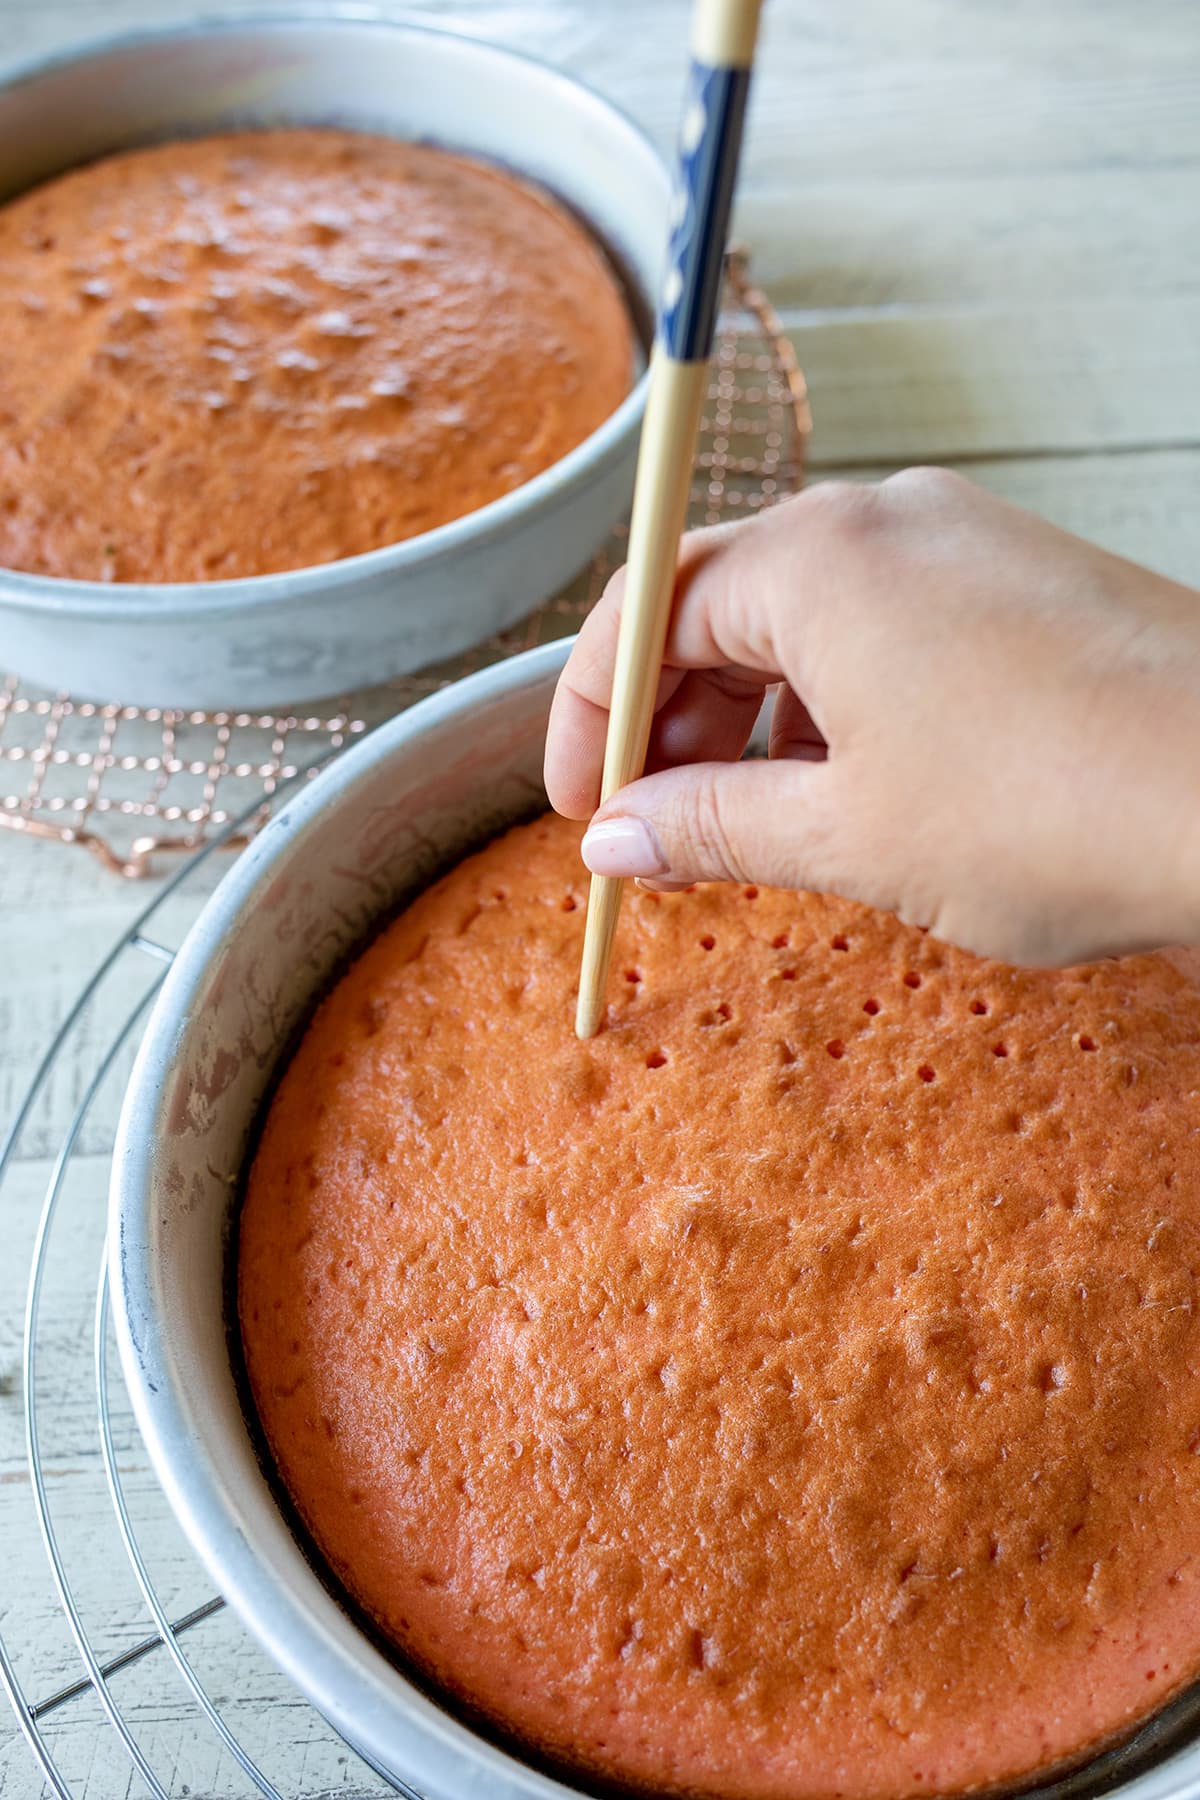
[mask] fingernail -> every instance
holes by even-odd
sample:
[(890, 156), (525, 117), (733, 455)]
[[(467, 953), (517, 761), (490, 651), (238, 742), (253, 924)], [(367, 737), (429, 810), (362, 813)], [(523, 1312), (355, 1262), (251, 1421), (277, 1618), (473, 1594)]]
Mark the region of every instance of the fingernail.
[(663, 878), (637, 877), (634, 882), (638, 888), (648, 893), (663, 894), (671, 894), (691, 891), (695, 884), (687, 882), (675, 881)]
[(611, 877), (652, 877), (666, 875), (669, 866), (659, 838), (650, 822), (634, 815), (605, 820), (592, 824), (584, 836), (581, 847), (584, 863), (595, 874)]

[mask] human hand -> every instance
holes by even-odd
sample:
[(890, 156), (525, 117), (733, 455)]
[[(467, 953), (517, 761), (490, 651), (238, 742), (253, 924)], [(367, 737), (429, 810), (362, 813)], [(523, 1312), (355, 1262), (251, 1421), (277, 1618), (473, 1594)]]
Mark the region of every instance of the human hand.
[[(582, 849), (591, 870), (665, 885), (724, 879), (829, 891), (873, 904), (978, 953), (1024, 964), (1065, 963), (1200, 937), (1200, 594), (1096, 548), (944, 471), (915, 469), (872, 487), (827, 483), (749, 521), (689, 535), (682, 546), (675, 604), (645, 775), (595, 812)], [(548, 733), (544, 774), (552, 806), (575, 819), (596, 811), (623, 581), (618, 574), (587, 620), (558, 684)], [(766, 691), (777, 683), (768, 761), (739, 762)]]

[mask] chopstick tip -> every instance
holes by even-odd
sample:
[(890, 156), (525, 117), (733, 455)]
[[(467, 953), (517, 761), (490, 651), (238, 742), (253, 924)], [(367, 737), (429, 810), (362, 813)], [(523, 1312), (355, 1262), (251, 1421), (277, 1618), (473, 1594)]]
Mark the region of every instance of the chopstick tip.
[(594, 1037), (599, 1029), (603, 1011), (603, 1002), (601, 997), (581, 991), (578, 999), (575, 1020), (575, 1031), (578, 1039), (586, 1041)]

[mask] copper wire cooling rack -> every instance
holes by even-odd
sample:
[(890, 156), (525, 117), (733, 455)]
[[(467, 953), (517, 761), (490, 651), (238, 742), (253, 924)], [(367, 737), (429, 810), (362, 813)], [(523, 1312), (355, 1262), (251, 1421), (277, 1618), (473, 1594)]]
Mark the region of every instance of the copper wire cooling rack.
[[(0, 826), (88, 849), (113, 871), (133, 878), (151, 872), (156, 854), (195, 850), (232, 819), (261, 801), (263, 819), (281, 783), (442, 685), (492, 661), (573, 631), (624, 556), (625, 526), (620, 526), (587, 570), (571, 586), (516, 627), (444, 665), (305, 713), (184, 712), (81, 700), (27, 686), (16, 675), (0, 676)], [(744, 255), (729, 257), (724, 307), (695, 469), (689, 520), (695, 525), (744, 516), (798, 487), (810, 421), (804, 380), (776, 313), (749, 277)], [(229, 840), (236, 848), (248, 835), (241, 831)]]

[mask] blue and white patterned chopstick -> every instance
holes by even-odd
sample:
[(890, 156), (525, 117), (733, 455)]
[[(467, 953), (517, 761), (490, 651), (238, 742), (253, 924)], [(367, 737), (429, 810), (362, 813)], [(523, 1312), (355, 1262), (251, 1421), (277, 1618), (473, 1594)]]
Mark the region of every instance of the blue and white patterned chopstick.
[(679, 145), (679, 168), (673, 202), (672, 230), (659, 316), (659, 337), (667, 354), (679, 362), (705, 361), (710, 357), (721, 293), (724, 255), (750, 82), (750, 67), (711, 66), (693, 59)]
[[(697, 0), (693, 19), (691, 72), (680, 140), (679, 169), (631, 518), (626, 582), (615, 664), (602, 784), (605, 799), (642, 773), (670, 617), (679, 541), (685, 521), (696, 438), (720, 296), (725, 245), (746, 108), (760, 0)], [(620, 878), (591, 877), (575, 1028), (579, 1038), (591, 1038), (599, 1027), (623, 886)]]

